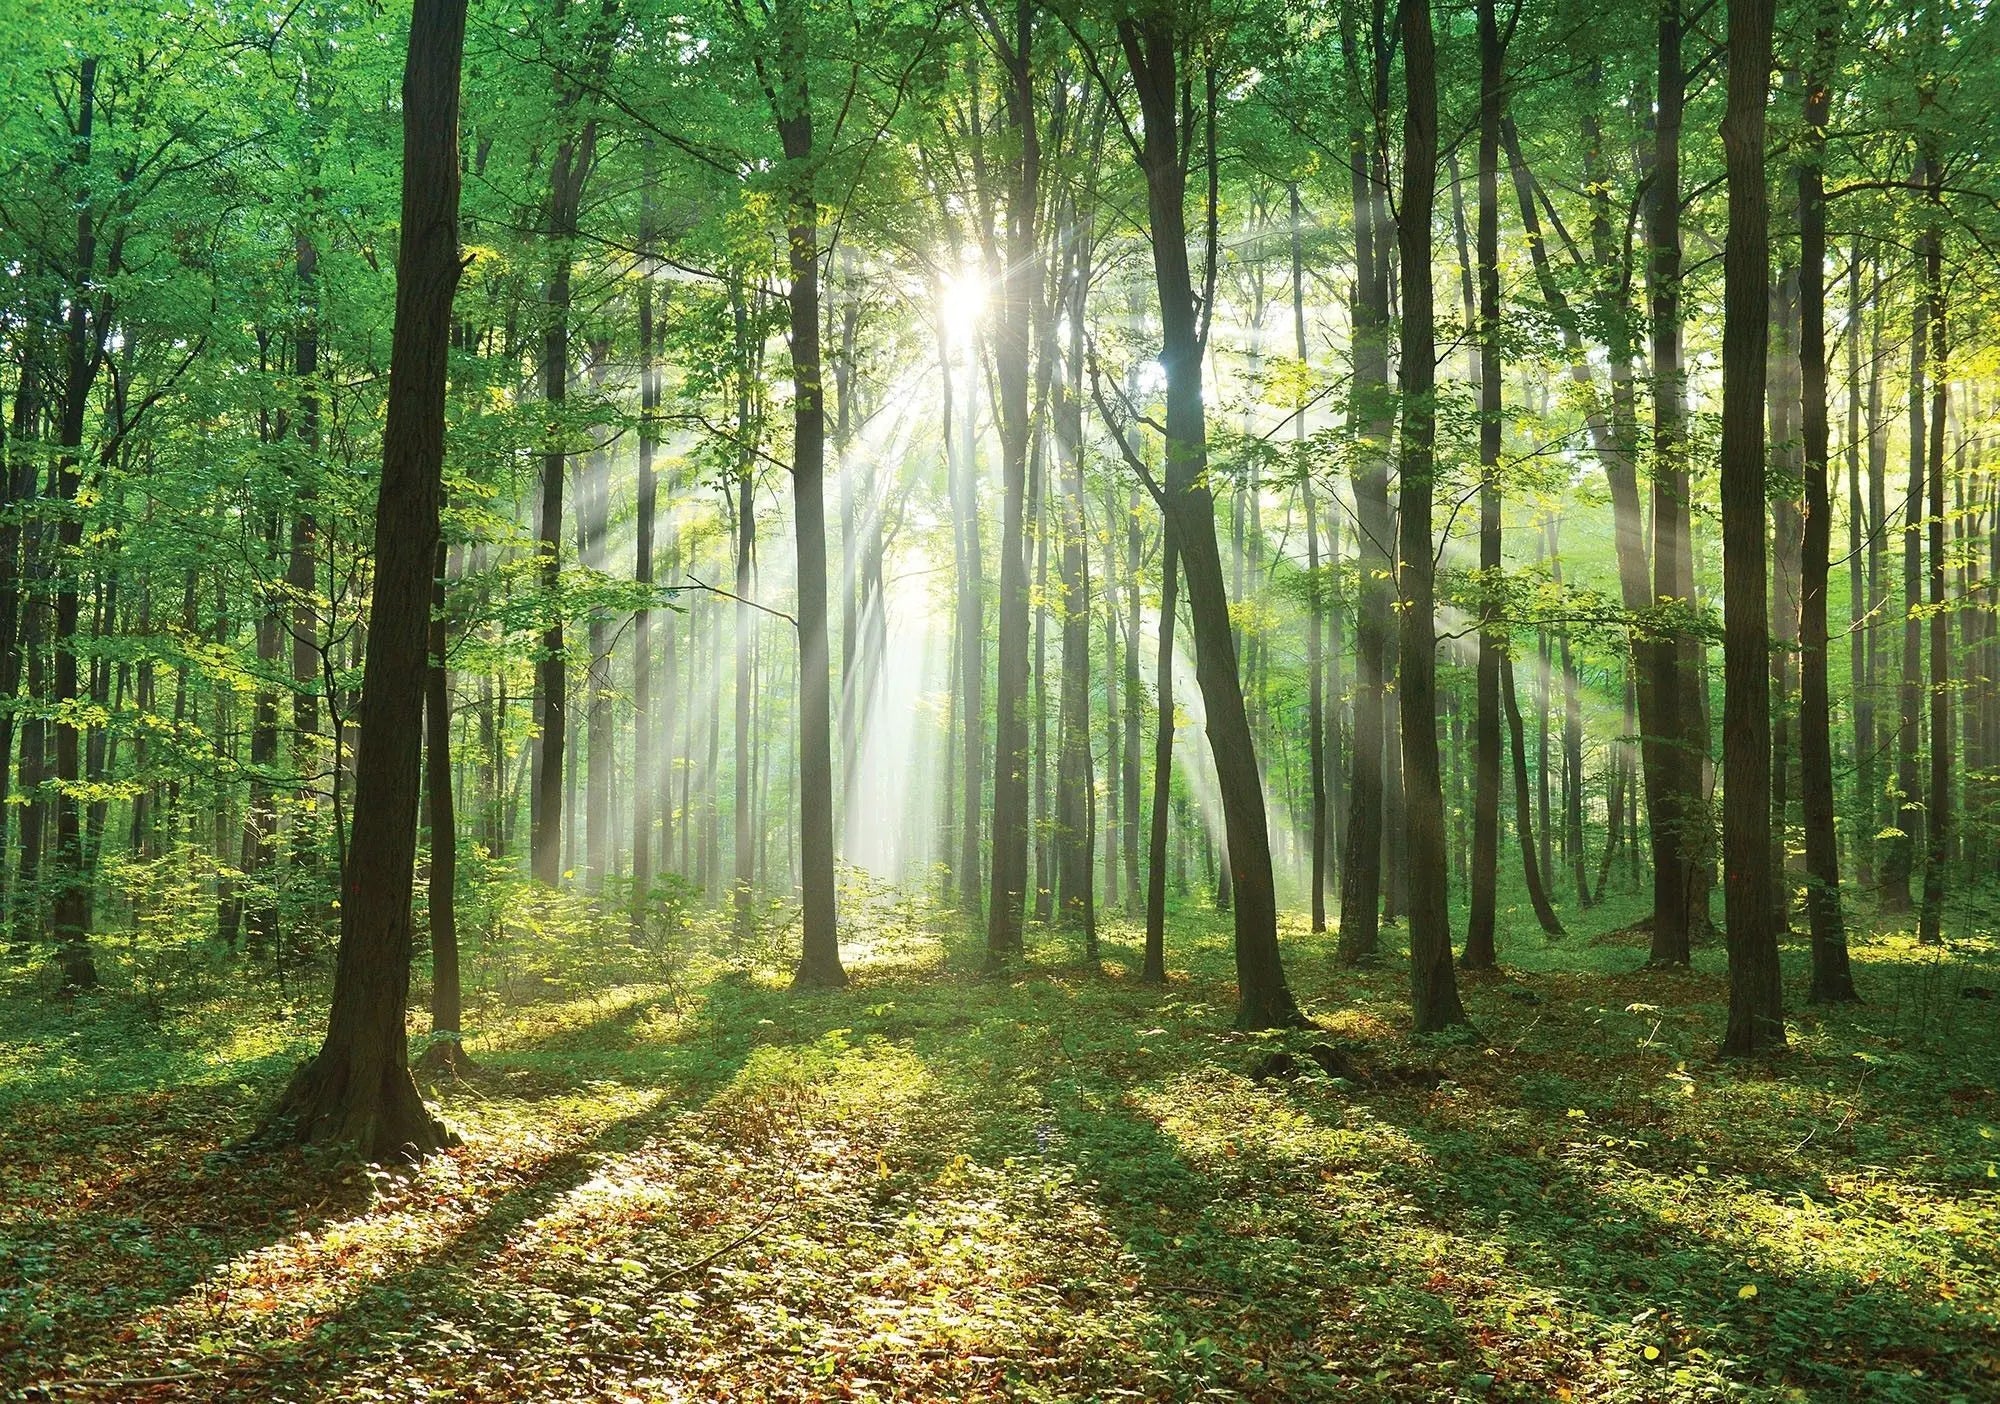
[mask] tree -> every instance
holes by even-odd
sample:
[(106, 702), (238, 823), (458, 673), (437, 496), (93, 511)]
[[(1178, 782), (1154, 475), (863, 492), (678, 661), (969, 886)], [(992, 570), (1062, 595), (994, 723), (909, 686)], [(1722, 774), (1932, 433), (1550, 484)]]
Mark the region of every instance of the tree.
[(466, 0), (415, 0), (403, 84), (404, 134), (401, 228), (388, 406), (377, 507), (374, 609), (362, 685), (366, 706), (356, 778), (356, 812), (343, 883), (340, 941), (327, 1035), (318, 1053), (299, 1069), (262, 1125), (260, 1140), (348, 1144), (372, 1160), (420, 1156), (453, 1142), (452, 1134), (428, 1112), (409, 1073), (405, 1017), (411, 948), (411, 899), (416, 848), (421, 734), (444, 454), (447, 361), (453, 300), (461, 272), (458, 238), (460, 175), (458, 152), (459, 78), (466, 23)]
[[(1166, 515), (1180, 551), (1193, 628), (1197, 674), (1221, 796), (1229, 868), (1234, 890), (1235, 951), (1239, 990), (1238, 1027), (1254, 1029), (1290, 1025), (1300, 1017), (1285, 983), (1276, 932), (1276, 895), (1258, 763), (1244, 702), (1215, 527), (1214, 501), (1207, 480), (1207, 440), (1201, 370), (1208, 330), (1207, 309), (1213, 308), (1217, 260), (1215, 136), (1217, 77), (1212, 61), (1201, 74), (1202, 102), (1199, 136), (1182, 114), (1184, 53), (1196, 40), (1183, 15), (1165, 6), (1152, 5), (1117, 20), (1118, 37), (1136, 89), (1141, 121), (1137, 131), (1119, 114), (1145, 180), (1162, 335), (1160, 359), (1166, 382), (1164, 499)], [(1186, 181), (1188, 161), (1198, 143), (1206, 151), (1208, 182), (1205, 241), (1208, 255), (1199, 303), (1187, 255)]]
[(1724, 564), (1725, 768), (1729, 793), (1724, 813), (1725, 899), (1730, 987), (1729, 1018), (1721, 1049), (1740, 1057), (1785, 1045), (1777, 943), (1771, 907), (1772, 875), (1768, 820), (1772, 769), (1768, 649), (1766, 503), (1763, 431), (1770, 280), (1764, 161), (1774, 5), (1771, 0), (1734, 0), (1728, 15), (1727, 103), (1722, 126), (1729, 204), (1725, 265), (1721, 471)]
[(1418, 1032), (1433, 1032), (1465, 1021), (1452, 969), (1441, 779), (1437, 734), (1435, 603), (1432, 508), (1435, 484), (1435, 353), (1432, 303), (1431, 232), (1437, 158), (1435, 51), (1429, 0), (1400, 0), (1405, 77), (1405, 149), (1398, 235), (1404, 296), (1401, 354), (1403, 404), (1400, 473), (1400, 660), (1398, 698), (1401, 723), (1408, 860), (1420, 878), (1410, 884), (1410, 948), (1413, 1012)]
[(1804, 78), (1807, 147), (1798, 169), (1801, 266), (1800, 293), (1800, 354), (1805, 503), (1800, 624), (1800, 741), (1807, 869), (1807, 906), (1813, 953), (1811, 996), (1815, 1003), (1854, 999), (1841, 904), (1833, 773), (1827, 608), (1831, 522), (1823, 266), (1826, 259), (1826, 218), (1823, 167), (1830, 98), (1826, 73), (1838, 15), (1830, 4), (1823, 4), (1814, 41), (1814, 63)]

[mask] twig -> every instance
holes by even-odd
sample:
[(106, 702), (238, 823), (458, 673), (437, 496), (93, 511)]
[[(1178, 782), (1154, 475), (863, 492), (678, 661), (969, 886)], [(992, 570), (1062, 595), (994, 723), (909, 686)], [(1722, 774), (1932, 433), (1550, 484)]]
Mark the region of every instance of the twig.
[(759, 611), (787, 621), (796, 629), (799, 623), (794, 616), (771, 607), (766, 606), (706, 583), (689, 573), (685, 577), (692, 586), (745, 605)]
[(775, 1223), (788, 1216), (790, 1210), (777, 1210), (767, 1215), (746, 1231), (699, 1258), (672, 1267), (652, 1284), (637, 1300), (637, 1304), (648, 1304), (671, 1284), (708, 1266), (730, 1253), (754, 1240)]

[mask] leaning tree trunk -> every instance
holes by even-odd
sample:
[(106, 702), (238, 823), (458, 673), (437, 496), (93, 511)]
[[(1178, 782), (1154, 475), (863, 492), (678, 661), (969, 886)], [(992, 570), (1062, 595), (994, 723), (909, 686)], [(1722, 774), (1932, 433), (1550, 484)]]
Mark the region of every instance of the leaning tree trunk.
[(1510, 735), (1517, 839), (1521, 847), (1525, 882), (1539, 923), (1547, 936), (1562, 937), (1564, 930), (1553, 908), (1543, 868), (1538, 861), (1533, 807), (1526, 755), (1525, 728), (1517, 698), (1512, 660), (1504, 657), (1500, 665), (1503, 709)]
[(403, 87), (405, 134), (401, 233), (382, 474), (377, 500), (374, 589), (363, 679), (363, 742), (356, 766), (356, 807), (342, 890), (341, 933), (327, 1036), (319, 1052), (297, 1072), (258, 1135), (268, 1142), (348, 1144), (374, 1160), (418, 1156), (454, 1141), (450, 1132), (428, 1112), (409, 1073), (406, 1025), (423, 706), (444, 452), (446, 377), (452, 301), (460, 275), (458, 121), (459, 76), (466, 17), (466, 0), (416, 0)]
[[(1185, 197), (1186, 161), (1195, 137), (1181, 126), (1182, 92), (1174, 28), (1169, 16), (1155, 10), (1143, 17), (1119, 19), (1118, 28), (1144, 116), (1143, 148), (1137, 153), (1146, 179), (1166, 384), (1164, 510), (1182, 554), (1196, 648), (1196, 668), (1224, 818), (1226, 859), (1232, 874), (1236, 968), (1239, 992), (1238, 1027), (1252, 1029), (1296, 1024), (1301, 1017), (1285, 982), (1276, 930), (1276, 897), (1261, 779), (1238, 670), (1208, 474), (1205, 411), (1201, 379), (1207, 327), (1198, 314), (1187, 249)], [(1216, 208), (1215, 75), (1207, 73), (1208, 216), (1212, 231)], [(1212, 279), (1216, 240), (1210, 237)]]
[(1725, 763), (1729, 793), (1724, 812), (1724, 861), (1730, 1004), (1722, 1051), (1730, 1056), (1751, 1054), (1785, 1043), (1777, 943), (1771, 907), (1772, 878), (1768, 820), (1771, 788), (1769, 638), (1767, 605), (1766, 480), (1763, 432), (1770, 284), (1765, 156), (1765, 118), (1772, 50), (1773, 0), (1735, 0), (1728, 12), (1728, 82), (1723, 134), (1729, 210), (1724, 262), (1723, 403), (1720, 463), (1724, 559)]

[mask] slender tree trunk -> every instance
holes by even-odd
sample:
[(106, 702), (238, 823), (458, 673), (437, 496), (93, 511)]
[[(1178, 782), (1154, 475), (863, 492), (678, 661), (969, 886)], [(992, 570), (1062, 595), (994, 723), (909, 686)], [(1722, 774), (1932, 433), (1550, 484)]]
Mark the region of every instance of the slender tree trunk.
[(782, 79), (778, 125), (785, 156), (792, 169), (788, 238), (791, 285), (789, 301), (794, 387), (794, 517), (797, 563), (799, 664), (800, 866), (803, 889), (803, 953), (793, 981), (797, 987), (839, 986), (847, 982), (839, 951), (834, 875), (832, 747), (824, 494), (825, 420), (821, 381), (818, 213), (811, 182), (816, 153), (814, 123), (806, 81), (807, 52), (802, 0), (781, 0), (777, 8)]
[(1948, 334), (1942, 263), (1942, 167), (1934, 160), (1925, 163), (1930, 176), (1926, 213), (1930, 221), (1923, 235), (1924, 294), (1929, 304), (1929, 349), (1932, 402), (1929, 426), (1929, 512), (1927, 521), (1929, 552), (1929, 696), (1930, 770), (1925, 812), (1924, 892), (1920, 914), (1919, 942), (1932, 946), (1942, 942), (1943, 899), (1948, 874), (1953, 796), (1951, 694), (1950, 690), (1951, 620), (1945, 606), (1948, 559), (1946, 552), (1945, 452), (1948, 384), (1947, 376)]
[(1503, 658), (1501, 666), (1502, 702), (1511, 739), (1517, 841), (1521, 848), (1525, 883), (1539, 923), (1546, 935), (1560, 938), (1565, 932), (1551, 904), (1543, 869), (1537, 858), (1532, 800), (1527, 761), (1524, 721), (1517, 700), (1512, 660)]
[(1504, 55), (1497, 25), (1495, 0), (1479, 0), (1477, 18), (1480, 58), (1480, 97), (1476, 231), (1478, 318), (1481, 612), (1477, 648), (1473, 827), (1469, 888), (1470, 913), (1462, 963), (1469, 969), (1492, 969), (1498, 965), (1495, 946), (1501, 754), (1500, 679), (1506, 648), (1500, 598), (1503, 551), (1501, 495), (1498, 472), (1502, 442), (1502, 358), (1498, 256), (1498, 164), (1504, 89)]
[(1030, 52), (1034, 7), (1030, 0), (1016, 0), (1009, 32), (992, 34), (1007, 72), (1005, 93), (1010, 131), (1018, 149), (1009, 163), (1005, 238), (989, 250), (988, 263), (998, 263), (999, 290), (994, 315), (995, 398), (1002, 457), (1003, 508), (999, 571), (1000, 593), (992, 845), (987, 918), (988, 965), (1000, 965), (1022, 953), (1029, 846), (1028, 731), (1026, 712), (1029, 672), (1029, 614), (1027, 518), (1031, 336), (1043, 275), (1035, 217), (1039, 199), (1039, 149)]
[(1874, 886), (1873, 857), (1875, 825), (1872, 819), (1876, 801), (1874, 696), (1870, 668), (1874, 627), (1868, 590), (1864, 538), (1874, 549), (1861, 482), (1862, 398), (1861, 346), (1864, 312), (1861, 288), (1862, 243), (1858, 234), (1851, 243), (1847, 276), (1848, 308), (1846, 342), (1846, 428), (1844, 448), (1847, 473), (1847, 523), (1849, 618), (1850, 715), (1852, 723), (1856, 807), (1852, 843), (1859, 884), (1864, 890)]
[[(633, 675), (634, 734), (633, 749), (632, 930), (635, 939), (642, 935), (652, 906), (653, 846), (657, 795), (671, 778), (657, 772), (653, 756), (656, 722), (652, 689), (653, 665), (652, 610), (644, 599), (634, 614)], [(658, 496), (655, 463), (655, 433), (660, 404), (660, 384), (656, 358), (653, 296), (655, 268), (650, 259), (642, 258), (637, 296), (638, 373), (640, 396), (636, 498), (635, 580), (648, 596), (654, 581), (654, 545)], [(639, 239), (642, 255), (650, 254), (655, 230), (655, 193), (657, 171), (651, 138), (645, 144)], [(668, 679), (667, 694), (671, 699), (672, 681)], [(670, 811), (670, 801), (657, 809)]]
[(430, 655), (425, 694), (425, 778), (430, 836), (428, 907), (432, 957), (431, 1042), (420, 1064), (463, 1074), (471, 1065), (462, 1045), (462, 1000), (455, 898), (456, 866), (456, 823), (451, 766), (451, 699), (445, 618), (447, 563), (444, 543), (439, 540), (429, 636)]
[(1140, 530), (1138, 489), (1130, 488), (1123, 522), (1126, 547), (1126, 625), (1125, 636), (1123, 781), (1125, 818), (1122, 831), (1128, 915), (1140, 915), (1143, 909), (1140, 872), (1141, 760), (1140, 754), (1142, 718), (1140, 640), (1142, 624), (1140, 570), (1143, 543)]
[(1648, 796), (1653, 862), (1652, 965), (1685, 966), (1690, 962), (1700, 855), (1706, 840), (1699, 795), (1706, 736), (1701, 729), (1694, 654), (1704, 646), (1689, 624), (1693, 603), (1690, 479), (1685, 426), (1687, 387), (1683, 359), (1680, 147), (1685, 97), (1681, 0), (1662, 0), (1657, 29), (1658, 68), (1650, 192), (1646, 208), (1647, 281), (1653, 390), (1652, 558), (1655, 602), (1674, 613), (1651, 643), (1656, 727), (1660, 727), (1654, 770), (1658, 783)]
[(570, 368), (569, 324), (572, 298), (572, 254), (584, 184), (595, 156), (596, 123), (588, 120), (579, 135), (559, 144), (551, 174), (548, 235), (553, 267), (543, 297), (549, 309), (542, 350), (543, 389), (553, 426), (543, 455), (538, 541), (538, 578), (548, 615), (541, 639), (536, 672), (536, 721), (538, 734), (531, 803), (531, 865), (536, 880), (554, 887), (563, 879), (563, 803), (565, 780), (565, 749), (569, 727), (564, 624), (559, 596), (563, 500), (568, 435), (560, 421), (566, 405)]
[[(1358, 124), (1349, 134), (1357, 271), (1352, 321), (1350, 418), (1358, 427), (1351, 474), (1357, 529), (1357, 609), (1349, 809), (1341, 873), (1338, 958), (1347, 964), (1373, 956), (1378, 943), (1382, 889), (1386, 659), (1391, 613), (1388, 581), (1392, 528), (1388, 502), (1387, 454), (1394, 402), (1388, 387), (1388, 257), (1377, 189), (1387, 181), (1379, 144), (1372, 160), (1364, 130)], [(1370, 54), (1378, 127), (1387, 102), (1387, 53), (1378, 33)], [(1352, 29), (1344, 25), (1343, 46), (1350, 57), (1350, 74), (1357, 79)]]
[[(1297, 476), (1302, 503), (1308, 558), (1307, 646), (1308, 696), (1307, 722), (1311, 822), (1310, 929), (1316, 934), (1325, 932), (1329, 852), (1324, 655), (1324, 594), (1317, 504), (1310, 460), (1307, 453), (1306, 406), (1302, 398), (1294, 410), (1293, 426)], [(1307, 326), (1304, 307), (1303, 214), (1298, 183), (1289, 185), (1291, 271), (1294, 350), (1302, 371), (1308, 360)]]
[(421, 1155), (454, 1139), (427, 1111), (409, 1074), (405, 1028), (423, 705), (440, 506), (447, 360), (453, 298), (460, 272), (457, 223), (460, 182), (457, 139), (459, 75), (466, 15), (465, 0), (415, 0), (403, 89), (405, 135), (402, 222), (382, 476), (378, 493), (373, 606), (364, 673), (364, 741), (358, 761), (355, 818), (343, 883), (341, 929), (328, 1031), (318, 1055), (302, 1066), (263, 1125), (264, 1140), (349, 1144), (373, 1160)]
[[(1824, 66), (1830, 61), (1835, 38), (1827, 15), (1814, 39), (1814, 71), (1805, 76), (1806, 146), (1798, 168), (1801, 268), (1799, 291), (1799, 332), (1805, 508), (1800, 605), (1800, 744), (1807, 879), (1807, 908), (1812, 944), (1811, 999), (1820, 1003), (1854, 999), (1839, 889), (1839, 859), (1835, 815), (1827, 608), (1831, 526), (1824, 291), (1826, 220), (1822, 163), (1830, 100)], [(1850, 325), (1850, 365), (1859, 328)], [(1850, 412), (1850, 474), (1853, 478), (1852, 416)]]
[[(1903, 586), (1904, 622), (1898, 692), (1897, 755), (1897, 813), (1885, 856), (1880, 905), (1886, 915), (1911, 911), (1915, 846), (1924, 822), (1919, 777), (1919, 750), (1923, 700), (1922, 541), (1925, 455), (1927, 451), (1926, 408), (1930, 300), (1920, 289), (1913, 298), (1909, 383), (1909, 474), (1903, 526), (1904, 553)], [(1912, 182), (1921, 186), (1928, 180), (1926, 159), (1921, 149)], [(1919, 249), (1917, 274), (1922, 279), (1924, 251)]]
[[(1301, 1019), (1284, 979), (1276, 929), (1276, 897), (1260, 774), (1241, 687), (1207, 474), (1206, 416), (1201, 377), (1206, 338), (1188, 258), (1185, 195), (1187, 165), (1196, 137), (1181, 125), (1182, 86), (1173, 18), (1160, 11), (1118, 20), (1121, 42), (1138, 91), (1144, 130), (1140, 162), (1145, 178), (1162, 327), (1161, 363), (1166, 377), (1165, 511), (1181, 550), (1196, 647), (1196, 669), (1217, 776), (1234, 897), (1235, 958), (1239, 994), (1238, 1027), (1249, 1029), (1291, 1025)], [(1217, 207), (1218, 154), (1215, 145), (1216, 74), (1206, 72), (1203, 130), (1208, 161), (1207, 223), (1212, 230)]]
[(55, 716), (56, 760), (56, 840), (53, 919), (64, 988), (74, 990), (95, 987), (97, 976), (89, 945), (90, 894), (84, 870), (78, 792), (81, 781), (79, 731), (76, 721), (80, 559), (85, 518), (79, 502), (84, 425), (91, 389), (103, 359), (108, 307), (92, 293), (98, 271), (96, 216), (92, 206), (91, 173), (97, 58), (84, 57), (80, 66), (74, 139), (76, 188), (76, 239), (64, 339), (65, 363), (59, 416), (55, 495), (60, 505), (51, 575), (54, 581), (54, 686), (51, 701)]
[(1773, 880), (1768, 829), (1771, 771), (1763, 420), (1770, 283), (1765, 158), (1765, 138), (1774, 6), (1771, 0), (1737, 0), (1728, 11), (1727, 102), (1722, 126), (1729, 207), (1724, 269), (1723, 404), (1720, 464), (1724, 558), (1725, 763), (1729, 795), (1724, 811), (1724, 869), (1730, 988), (1729, 1020), (1722, 1047), (1725, 1055), (1747, 1055), (1785, 1044), (1778, 950), (1770, 902)]
[(1175, 726), (1173, 683), (1174, 638), (1177, 607), (1179, 561), (1171, 523), (1163, 521), (1161, 592), (1156, 669), (1156, 727), (1149, 842), (1145, 948), (1142, 981), (1152, 984), (1165, 984), (1164, 933), (1169, 831), (1173, 806), (1171, 784)]

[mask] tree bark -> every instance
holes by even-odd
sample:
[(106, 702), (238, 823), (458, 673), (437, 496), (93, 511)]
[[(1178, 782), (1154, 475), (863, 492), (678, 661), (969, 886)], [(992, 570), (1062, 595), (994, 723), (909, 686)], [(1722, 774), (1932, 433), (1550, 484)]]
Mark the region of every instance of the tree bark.
[(1453, 972), (1437, 719), (1434, 557), (1432, 526), (1435, 424), (1435, 337), (1433, 321), (1431, 244), (1437, 158), (1435, 49), (1429, 0), (1400, 0), (1405, 67), (1405, 152), (1398, 226), (1403, 292), (1401, 360), (1403, 402), (1400, 477), (1400, 670), (1398, 690), (1405, 777), (1406, 857), (1414, 878), (1409, 885), (1409, 935), (1414, 1022), (1418, 1032), (1432, 1032), (1466, 1022)]
[(814, 121), (806, 79), (807, 41), (803, 0), (783, 0), (777, 5), (780, 85), (774, 103), (783, 152), (790, 167), (788, 257), (791, 283), (789, 303), (794, 389), (794, 514), (798, 590), (800, 867), (803, 890), (803, 950), (794, 978), (794, 987), (837, 987), (847, 983), (839, 952), (834, 873), (832, 748), (824, 492), (825, 418), (821, 379), (818, 208), (811, 178), (816, 154)]
[(363, 681), (365, 697), (353, 833), (343, 877), (342, 925), (327, 1038), (316, 1056), (300, 1068), (259, 1133), (267, 1141), (347, 1144), (373, 1160), (420, 1156), (455, 1139), (426, 1109), (409, 1074), (405, 1020), (411, 950), (411, 912), (423, 707), (444, 451), (446, 377), (452, 303), (461, 268), (458, 247), (458, 94), (466, 15), (465, 0), (416, 0), (403, 86), (404, 167), (396, 307), (376, 525), (375, 583)]
[(1772, 880), (1768, 822), (1771, 786), (1770, 697), (1763, 423), (1770, 284), (1765, 158), (1765, 117), (1772, 52), (1773, 0), (1738, 0), (1729, 8), (1727, 99), (1722, 127), (1729, 208), (1724, 268), (1723, 403), (1720, 463), (1724, 552), (1725, 764), (1729, 791), (1724, 813), (1725, 896), (1730, 984), (1729, 1020), (1721, 1048), (1726, 1055), (1750, 1055), (1785, 1043), (1778, 951), (1770, 900)]
[(451, 765), (451, 705), (445, 617), (447, 566), (445, 545), (441, 539), (437, 547), (424, 707), (426, 732), (424, 754), (430, 849), (427, 897), (432, 959), (431, 1041), (419, 1065), (462, 1074), (472, 1066), (462, 1046), (462, 993), (455, 901), (456, 863), (456, 824)]
[[(1326, 931), (1326, 895), (1330, 851), (1325, 722), (1324, 615), (1320, 530), (1311, 463), (1307, 453), (1306, 405), (1303, 399), (1294, 409), (1293, 426), (1297, 476), (1302, 504), (1308, 556), (1307, 639), (1308, 702), (1307, 721), (1311, 826), (1310, 885), (1310, 929), (1316, 934)], [(1294, 349), (1302, 373), (1308, 361), (1307, 325), (1304, 308), (1303, 212), (1297, 181), (1288, 189), (1291, 223), (1290, 244)]]
[(1927, 522), (1929, 554), (1929, 714), (1930, 748), (1929, 786), (1926, 798), (1924, 888), (1919, 927), (1919, 943), (1937, 946), (1942, 940), (1943, 895), (1947, 884), (1953, 799), (1950, 670), (1950, 616), (1945, 607), (1948, 560), (1946, 552), (1945, 449), (1948, 387), (1947, 375), (1948, 333), (1942, 259), (1942, 165), (1933, 159), (1925, 164), (1931, 175), (1926, 199), (1928, 222), (1922, 241), (1925, 280), (1924, 295), (1929, 304), (1929, 350), (1932, 403), (1929, 425), (1929, 510)]
[(1499, 600), (1503, 559), (1501, 492), (1498, 478), (1502, 432), (1502, 357), (1498, 255), (1498, 163), (1504, 96), (1504, 56), (1493, 0), (1477, 0), (1480, 62), (1480, 95), (1476, 230), (1478, 303), (1477, 354), (1479, 373), (1479, 534), (1481, 601), (1477, 650), (1473, 822), (1469, 882), (1469, 920), (1462, 962), (1467, 969), (1496, 968), (1497, 881), (1501, 757), (1500, 675), (1507, 649)]
[[(1814, 40), (1814, 70), (1805, 74), (1805, 147), (1798, 169), (1801, 270), (1799, 290), (1799, 333), (1805, 511), (1800, 605), (1800, 745), (1807, 880), (1807, 909), (1812, 946), (1811, 999), (1817, 1003), (1846, 1001), (1855, 998), (1841, 906), (1833, 765), (1827, 606), (1830, 564), (1831, 522), (1824, 291), (1826, 224), (1823, 165), (1830, 98), (1825, 67), (1832, 54), (1834, 36), (1824, 21)], [(1850, 362), (1859, 327), (1850, 325)]]
[[(1167, 382), (1165, 509), (1182, 554), (1209, 740), (1217, 774), (1234, 895), (1235, 958), (1239, 992), (1238, 1028), (1253, 1029), (1297, 1024), (1301, 1017), (1284, 980), (1276, 929), (1276, 899), (1262, 786), (1237, 666), (1207, 470), (1205, 409), (1201, 377), (1206, 341), (1188, 261), (1184, 155), (1192, 155), (1196, 135), (1181, 126), (1182, 84), (1173, 16), (1156, 11), (1119, 18), (1117, 30), (1139, 95), (1144, 143), (1137, 153), (1147, 186), (1154, 267), (1162, 321), (1161, 361)], [(1216, 212), (1215, 74), (1204, 74), (1209, 227)]]
[[(1391, 615), (1389, 584), (1392, 525), (1388, 502), (1388, 440), (1393, 427), (1393, 399), (1388, 388), (1388, 258), (1378, 190), (1387, 183), (1385, 144), (1377, 144), (1371, 157), (1366, 132), (1357, 124), (1349, 133), (1356, 272), (1352, 325), (1350, 420), (1358, 427), (1351, 474), (1357, 529), (1357, 607), (1349, 808), (1341, 872), (1338, 959), (1349, 964), (1372, 956), (1377, 949), (1382, 899), (1382, 858), (1385, 800), (1384, 756), (1386, 657)], [(1371, 37), (1369, 63), (1377, 128), (1385, 123), (1389, 55), (1378, 22)], [(1344, 23), (1343, 41), (1352, 80), (1360, 81), (1351, 24)]]
[(1171, 778), (1175, 728), (1173, 681), (1174, 638), (1178, 600), (1179, 560), (1171, 522), (1163, 520), (1162, 533), (1161, 597), (1156, 668), (1156, 726), (1150, 823), (1144, 959), (1141, 980), (1152, 985), (1165, 984), (1164, 929), (1169, 833), (1172, 808)]

